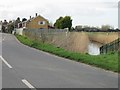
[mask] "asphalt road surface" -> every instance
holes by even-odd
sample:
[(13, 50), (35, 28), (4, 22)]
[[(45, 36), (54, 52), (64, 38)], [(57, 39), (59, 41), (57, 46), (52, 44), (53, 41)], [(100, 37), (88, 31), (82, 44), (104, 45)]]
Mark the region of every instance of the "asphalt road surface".
[(20, 43), (16, 40), (15, 36), (7, 34), (3, 34), (2, 39), (2, 55), (0, 58), (3, 62), (2, 67), (2, 88), (118, 88), (118, 74), (111, 72), (107, 71), (97, 68), (87, 65), (58, 57), (54, 55), (49, 54), (35, 49), (31, 48)]
[[(0, 58), (0, 90), (2, 89), (2, 60)], [(2, 56), (2, 34), (0, 32), (0, 56)]]

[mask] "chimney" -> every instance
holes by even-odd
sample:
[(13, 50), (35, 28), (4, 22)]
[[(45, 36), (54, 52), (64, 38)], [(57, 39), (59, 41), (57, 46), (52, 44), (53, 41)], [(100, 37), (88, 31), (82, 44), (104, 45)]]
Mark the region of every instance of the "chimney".
[(37, 18), (37, 13), (35, 14), (36, 16)]

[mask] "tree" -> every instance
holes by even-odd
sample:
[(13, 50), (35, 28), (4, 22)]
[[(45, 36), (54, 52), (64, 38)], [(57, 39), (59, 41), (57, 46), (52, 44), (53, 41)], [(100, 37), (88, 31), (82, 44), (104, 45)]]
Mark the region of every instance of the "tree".
[(21, 22), (19, 17), (18, 17), (15, 22), (15, 28), (18, 28), (18, 23), (20, 23)]
[(4, 20), (3, 24), (2, 22), (2, 31), (5, 33), (9, 32), (7, 30), (7, 24), (8, 24), (7, 20)]
[(60, 18), (56, 20), (55, 25), (54, 23), (55, 28), (62, 29), (62, 25), (60, 24), (63, 22), (61, 22), (63, 18), (64, 17), (60, 17)]
[(61, 26), (62, 24), (62, 29), (67, 28), (70, 30), (72, 26), (72, 21), (70, 16), (66, 16), (62, 19), (61, 23), (62, 21)]
[(2, 25), (2, 32), (5, 33), (6, 31), (5, 26)]
[(79, 26), (75, 26), (75, 30), (78, 31), (82, 31), (83, 30), (83, 26), (81, 25), (77, 25)]
[(105, 30), (114, 29), (112, 26), (108, 25), (102, 25), (101, 28), (101, 30)]
[(55, 28), (61, 29), (68, 28), (70, 30), (72, 26), (72, 20), (70, 16), (66, 16), (64, 17), (60, 17), (60, 18), (56, 20), (55, 25), (54, 23)]
[(27, 20), (28, 19), (24, 18), (23, 17), (22, 22), (27, 21)]
[(14, 29), (14, 23), (9, 23), (7, 27), (8, 27), (7, 30), (8, 28), (8, 33), (12, 33), (12, 32)]

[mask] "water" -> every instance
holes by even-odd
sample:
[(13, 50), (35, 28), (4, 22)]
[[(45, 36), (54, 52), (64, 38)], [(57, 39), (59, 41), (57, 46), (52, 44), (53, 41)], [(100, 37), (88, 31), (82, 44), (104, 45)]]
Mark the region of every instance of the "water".
[(88, 46), (88, 54), (93, 55), (100, 55), (100, 45), (96, 43), (90, 42)]

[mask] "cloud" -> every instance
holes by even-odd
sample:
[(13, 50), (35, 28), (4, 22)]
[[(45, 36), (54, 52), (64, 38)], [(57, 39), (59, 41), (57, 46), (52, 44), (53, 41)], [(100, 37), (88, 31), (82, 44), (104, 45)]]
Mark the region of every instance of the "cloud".
[[(2, 0), (0, 4), (0, 16), (2, 20), (5, 19), (16, 19), (18, 16), (22, 18), (24, 17), (29, 18), (30, 14), (32, 16), (36, 16), (34, 15), (36, 12), (40, 14), (48, 19), (53, 22), (60, 16), (68, 15), (72, 16), (75, 21), (80, 20), (78, 21), (83, 20), (79, 18), (82, 17), (86, 17), (86, 19), (93, 18), (98, 18), (103, 16), (103, 18), (106, 14), (111, 12), (112, 11), (116, 11), (112, 9), (117, 9), (117, 6), (118, 0), (86, 0), (59, 0), (61, 1), (55, 0), (49, 0), (51, 1), (45, 0), (13, 0)], [(112, 18), (115, 19), (116, 21), (116, 18)], [(85, 21), (80, 21), (82, 22), (86, 21), (84, 20)], [(100, 23), (98, 22), (97, 22), (95, 23)]]

